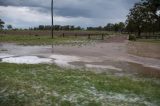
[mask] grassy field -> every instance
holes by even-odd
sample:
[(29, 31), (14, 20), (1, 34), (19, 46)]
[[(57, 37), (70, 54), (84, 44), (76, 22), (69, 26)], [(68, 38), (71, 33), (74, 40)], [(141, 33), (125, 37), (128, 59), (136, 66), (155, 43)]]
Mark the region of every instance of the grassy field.
[[(0, 31), (0, 34), (11, 35), (32, 35), (35, 36), (33, 35), (45, 36), (43, 35), (50, 36), (51, 35), (51, 31), (49, 30), (18, 30), (16, 31), (12, 30), (3, 30), (5, 31)], [(83, 36), (88, 35), (86, 34), (105, 33), (111, 35), (116, 34), (120, 34), (115, 32), (109, 31), (82, 31), (84, 30), (76, 31), (77, 30), (73, 31), (66, 31), (60, 30), (62, 31), (54, 31), (54, 35), (60, 36), (64, 33), (66, 35), (70, 35), (74, 36), (75, 34)]]
[[(160, 106), (160, 79), (156, 78), (150, 78), (143, 76), (131, 77), (121, 76), (117, 76), (107, 73), (96, 74), (90, 71), (86, 71), (85, 69), (69, 69), (61, 68), (55, 65), (48, 65), (44, 64), (32, 65), (21, 64), (21, 65), (16, 64), (0, 63), (0, 106)], [(90, 43), (93, 41), (100, 41), (98, 40), (88, 40), (86, 36), (79, 36), (76, 38), (75, 36), (63, 37), (58, 36), (53, 39), (47, 35), (45, 36), (41, 35), (35, 36), (34, 34), (28, 35), (22, 35), (0, 35), (0, 42), (4, 42), (21, 44), (26, 45), (44, 45), (57, 44), (55, 45), (61, 44), (82, 45)], [(139, 40), (137, 42), (149, 42), (147, 41)], [(156, 42), (154, 41), (148, 41), (151, 42)]]
[(0, 35), (0, 42), (14, 43), (26, 45), (45, 45), (58, 44), (56, 45), (61, 44), (74, 44), (72, 45), (76, 44), (79, 45), (91, 42), (91, 40), (88, 40), (87, 37), (63, 37), (65, 38), (61, 37), (54, 37), (54, 39), (51, 39), (51, 36), (41, 36), (25, 35), (21, 36), (23, 35)]
[[(54, 31), (54, 39), (51, 39), (51, 32), (46, 30), (41, 30), (43, 31), (38, 30), (34, 31), (26, 30), (21, 30), (17, 31), (11, 30), (5, 30), (0, 32), (0, 42), (18, 43), (19, 44), (37, 45), (60, 44), (83, 44), (87, 43), (91, 41), (98, 41), (102, 39), (102, 34), (105, 34), (105, 38), (110, 37), (108, 36), (116, 35), (117, 33), (105, 31)], [(97, 36), (91, 36), (91, 39), (88, 39), (88, 34), (101, 34)], [(63, 34), (64, 32), (64, 36), (63, 38)]]
[[(67, 44), (78, 45), (82, 45), (90, 43), (94, 41), (100, 41), (102, 40), (102, 36), (101, 34), (99, 35), (94, 35), (90, 36), (90, 39), (88, 39), (88, 34), (85, 33), (85, 35), (82, 31), (82, 35), (76, 35), (78, 36), (73, 35), (76, 33), (73, 32), (71, 32), (69, 33), (63, 37), (64, 36), (58, 35), (54, 35), (54, 37), (55, 38), (51, 39), (51, 35), (26, 35), (24, 34), (20, 35), (20, 33), (17, 33), (17, 35), (11, 34), (12, 35), (4, 34), (0, 34), (0, 42), (9, 43), (15, 43), (25, 45), (48, 45), (55, 44), (53, 45), (65, 44), (63, 45)], [(112, 35), (107, 34), (103, 37), (105, 38), (107, 38), (114, 35)], [(93, 34), (96, 32), (92, 33), (94, 32), (91, 33)], [(88, 31), (87, 33), (89, 33)]]
[(91, 72), (84, 69), (76, 70), (78, 69), (66, 69), (53, 65), (47, 65), (43, 64), (35, 65), (20, 65), (14, 64), (0, 63), (0, 106), (159, 106), (160, 104), (160, 81), (159, 79), (145, 78), (146, 77), (136, 78), (120, 77), (109, 74), (96, 74)]

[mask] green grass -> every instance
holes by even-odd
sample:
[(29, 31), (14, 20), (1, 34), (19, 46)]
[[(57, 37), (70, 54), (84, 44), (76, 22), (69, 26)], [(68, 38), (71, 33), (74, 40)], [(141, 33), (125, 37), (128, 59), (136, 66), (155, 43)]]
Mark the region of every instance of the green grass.
[(138, 80), (126, 77), (121, 77), (110, 75), (104, 74), (96, 74), (92, 72), (86, 71), (82, 69), (66, 69), (53, 65), (47, 65), (43, 64), (35, 65), (21, 65), (4, 63), (0, 63), (0, 106), (144, 106), (151, 105), (155, 104), (155, 106), (160, 106), (160, 79), (150, 79), (146, 80), (146, 78), (141, 78)]
[(74, 45), (84, 45), (89, 44), (95, 41), (99, 41), (101, 40), (101, 36), (99, 36), (93, 37), (93, 35), (89, 41), (88, 36), (79, 36), (77, 37), (73, 36), (63, 37), (65, 38), (56, 36), (52, 39), (51, 40), (51, 36), (41, 36), (27, 35), (23, 36), (25, 35), (0, 35), (0, 42), (9, 43), (15, 43), (23, 45), (53, 45), (51, 44), (56, 45), (67, 45), (65, 44)]
[(52, 38), (49, 36), (38, 36), (28, 35), (24, 36), (20, 35), (0, 35), (0, 42), (15, 43), (21, 44), (24, 45), (45, 45), (58, 44), (56, 45), (61, 44), (70, 44), (77, 45), (86, 44), (90, 42), (92, 40), (88, 40), (87, 37), (63, 37), (65, 38), (61, 37), (54, 37), (54, 39), (50, 39)]

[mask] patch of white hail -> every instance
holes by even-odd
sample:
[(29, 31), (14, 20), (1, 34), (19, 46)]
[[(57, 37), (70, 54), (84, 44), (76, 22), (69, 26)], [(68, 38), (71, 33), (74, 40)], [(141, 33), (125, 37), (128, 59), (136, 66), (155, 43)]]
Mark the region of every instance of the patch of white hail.
[(69, 66), (74, 67), (68, 63), (78, 61), (81, 59), (78, 57), (74, 56), (60, 55), (52, 55), (49, 57), (56, 60), (54, 60), (55, 64), (59, 65), (57, 66), (62, 66), (67, 67)]
[(34, 64), (47, 63), (51, 63), (52, 61), (52, 59), (42, 58), (40, 58), (36, 56), (22, 56), (20, 57), (14, 57), (4, 58), (3, 57), (2, 62), (12, 63), (23, 64)]
[(154, 104), (145, 100), (145, 98), (137, 96), (138, 95), (132, 94), (125, 94), (113, 93), (111, 92), (109, 93), (97, 91), (98, 90), (94, 87), (89, 87), (91, 88), (86, 88), (82, 94), (82, 92), (76, 93), (71, 93), (61, 96), (61, 101), (70, 101), (72, 103), (78, 103), (78, 99), (82, 98), (88, 100), (88, 99), (92, 101), (94, 101), (98, 103), (100, 103), (98, 102), (102, 103), (102, 106), (106, 106), (108, 104), (112, 103), (113, 106), (114, 106), (113, 103), (114, 102), (116, 101), (116, 103), (127, 104), (143, 104), (147, 106), (155, 106)]

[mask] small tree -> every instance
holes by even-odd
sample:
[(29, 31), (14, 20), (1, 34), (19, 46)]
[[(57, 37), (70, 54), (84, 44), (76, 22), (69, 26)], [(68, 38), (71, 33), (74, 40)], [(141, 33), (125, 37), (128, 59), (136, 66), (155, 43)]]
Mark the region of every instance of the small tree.
[(38, 27), (39, 30), (44, 30), (45, 26), (43, 25), (39, 25), (39, 29)]
[(5, 22), (0, 19), (0, 30), (3, 29)]
[(108, 23), (104, 28), (104, 30), (109, 31), (113, 31), (113, 28), (114, 24), (110, 23)]
[(120, 22), (119, 25), (119, 31), (123, 32), (125, 28), (125, 24), (122, 22)]
[(115, 23), (113, 27), (115, 32), (118, 32), (119, 30), (119, 24)]
[(12, 25), (7, 25), (8, 30), (12, 30), (13, 26), (12, 28)]
[(135, 25), (133, 21), (131, 20), (127, 20), (126, 22), (127, 26), (126, 27), (126, 31), (130, 34), (131, 32), (131, 35), (134, 31), (135, 33)]

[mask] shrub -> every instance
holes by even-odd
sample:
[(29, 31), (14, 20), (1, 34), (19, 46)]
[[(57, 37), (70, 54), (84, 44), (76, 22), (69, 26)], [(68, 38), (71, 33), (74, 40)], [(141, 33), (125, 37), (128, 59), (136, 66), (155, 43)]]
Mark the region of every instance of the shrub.
[(129, 40), (134, 41), (136, 41), (136, 36), (134, 35), (129, 35)]

